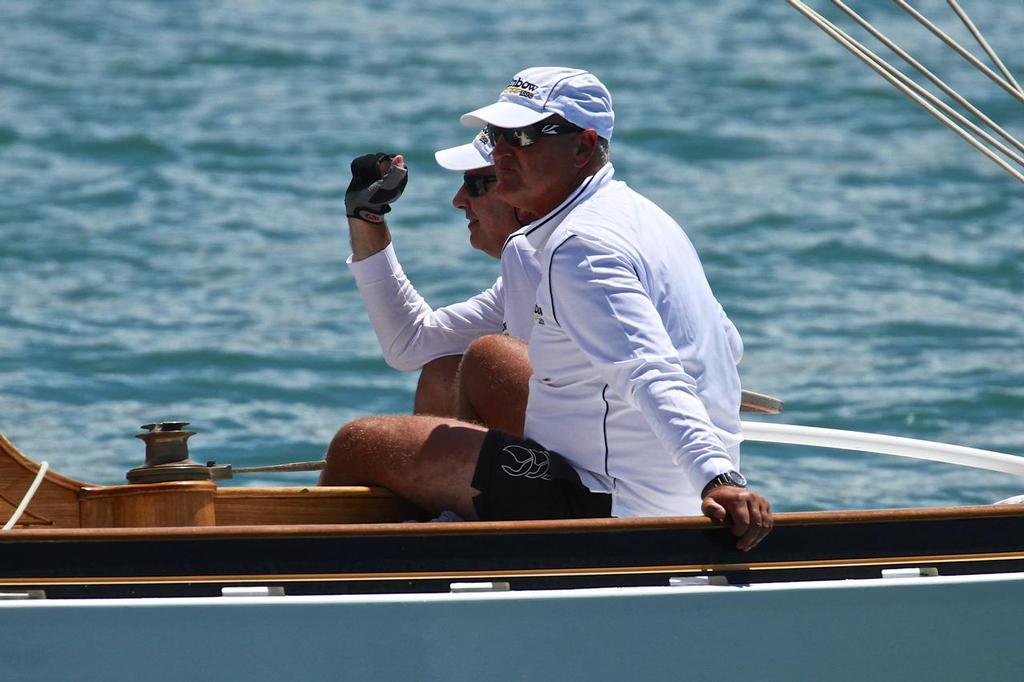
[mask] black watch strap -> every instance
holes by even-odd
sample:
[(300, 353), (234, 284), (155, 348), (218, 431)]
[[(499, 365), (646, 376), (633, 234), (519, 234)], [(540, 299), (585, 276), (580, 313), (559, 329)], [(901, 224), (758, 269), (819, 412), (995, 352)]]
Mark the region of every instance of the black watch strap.
[(701, 499), (707, 496), (710, 491), (718, 487), (727, 486), (745, 488), (747, 487), (747, 482), (744, 476), (738, 472), (731, 471), (720, 474), (712, 479), (706, 484), (701, 493)]

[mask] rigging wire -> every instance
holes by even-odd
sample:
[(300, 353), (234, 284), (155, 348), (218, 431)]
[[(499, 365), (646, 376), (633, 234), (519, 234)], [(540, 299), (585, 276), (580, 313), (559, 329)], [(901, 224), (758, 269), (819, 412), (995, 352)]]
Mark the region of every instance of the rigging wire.
[(990, 127), (1018, 149), (1024, 153), (1024, 144), (1017, 139), (936, 75), (841, 0), (831, 0), (834, 4), (842, 10), (880, 42), (928, 79), (947, 95), (966, 109), (973, 115)]
[(956, 0), (947, 0), (948, 3), (964, 24), (968, 30), (993, 62), (999, 69), (1007, 81), (1013, 85), (1018, 92), (1024, 92), (1019, 84), (996, 53), (991, 47), (979, 30), (967, 14), (959, 5)]
[[(886, 67), (899, 74), (904, 79), (911, 82), (918, 89), (924, 90), (903, 74), (866, 48), (800, 0), (787, 0), (788, 3), (896, 88), (935, 117), (1024, 185), (1024, 174), (1014, 167), (968, 132), (955, 123), (931, 102), (935, 101), (942, 107), (949, 107), (925, 90), (925, 96), (920, 95), (914, 88), (904, 84), (898, 77), (889, 72)], [(1006, 147), (981, 130), (981, 135), (1005, 152)], [(955, 118), (966, 121), (958, 113), (953, 112)], [(978, 130), (974, 124), (967, 122), (969, 127)], [(1015, 154), (1009, 153), (1017, 161), (1020, 157)], [(1014, 93), (1024, 100), (1024, 95)], [(884, 67), (875, 60), (886, 65)]]
[(1024, 94), (1013, 85), (982, 62), (915, 9), (905, 0), (894, 0), (895, 3), (919, 22), (961, 56), (1000, 86), (1021, 103), (1024, 104)]

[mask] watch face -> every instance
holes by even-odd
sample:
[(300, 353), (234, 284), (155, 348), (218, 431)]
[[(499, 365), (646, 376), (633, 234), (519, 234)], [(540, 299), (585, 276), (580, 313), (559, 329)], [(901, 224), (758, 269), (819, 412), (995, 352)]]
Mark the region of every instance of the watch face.
[(742, 487), (747, 487), (747, 482), (744, 476), (738, 472), (730, 472), (725, 475), (732, 484)]
[(746, 488), (748, 483), (743, 475), (735, 471), (731, 471), (720, 474), (711, 480), (700, 493), (702, 498), (708, 494), (712, 490), (720, 486), (732, 486)]

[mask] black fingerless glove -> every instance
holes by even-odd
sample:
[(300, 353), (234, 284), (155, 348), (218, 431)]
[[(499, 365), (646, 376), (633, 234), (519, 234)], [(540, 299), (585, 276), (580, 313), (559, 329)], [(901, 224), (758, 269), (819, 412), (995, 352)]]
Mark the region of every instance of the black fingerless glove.
[(398, 199), (406, 186), (408, 177), (407, 170), (392, 163), (388, 171), (382, 175), (380, 170), (381, 162), (385, 160), (393, 160), (394, 156), (382, 153), (362, 155), (351, 162), (352, 179), (345, 196), (346, 215), (373, 223), (383, 223), (383, 215), (391, 210), (390, 204)]

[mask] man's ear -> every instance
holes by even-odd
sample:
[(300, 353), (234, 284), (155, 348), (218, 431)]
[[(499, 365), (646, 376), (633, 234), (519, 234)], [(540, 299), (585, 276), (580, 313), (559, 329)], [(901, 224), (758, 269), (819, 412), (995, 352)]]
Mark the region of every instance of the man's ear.
[(575, 166), (581, 168), (588, 165), (596, 152), (598, 139), (597, 133), (592, 129), (587, 129), (578, 135), (575, 153)]

